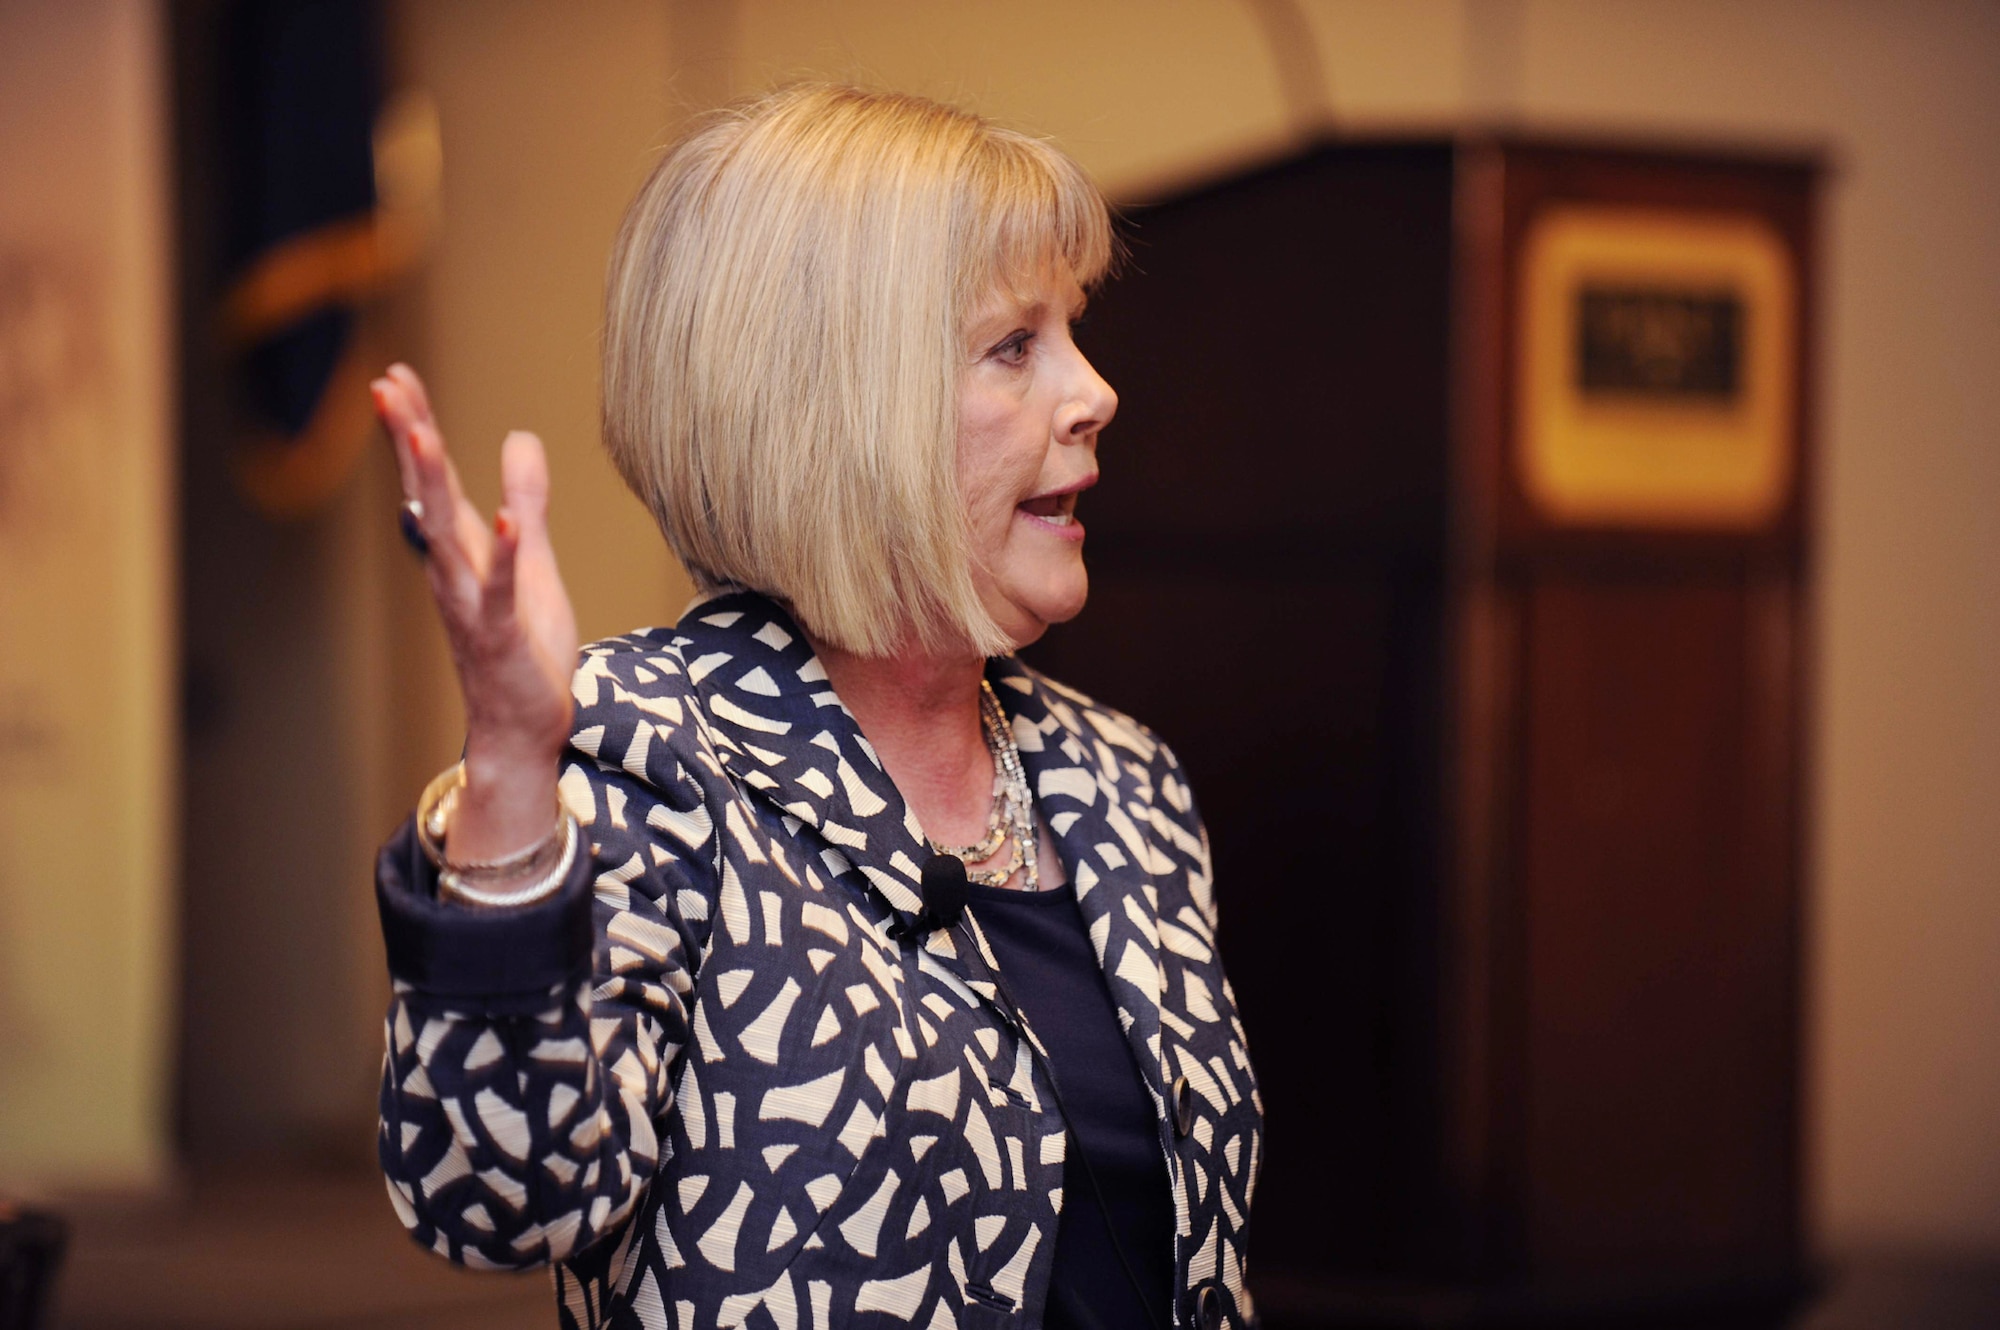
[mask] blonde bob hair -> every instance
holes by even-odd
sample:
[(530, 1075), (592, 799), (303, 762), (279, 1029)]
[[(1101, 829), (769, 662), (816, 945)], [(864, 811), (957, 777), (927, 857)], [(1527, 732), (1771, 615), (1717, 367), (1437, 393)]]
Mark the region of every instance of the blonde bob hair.
[(996, 291), (1020, 292), (1053, 264), (1088, 288), (1105, 276), (1115, 248), (1106, 202), (1078, 165), (1053, 145), (923, 98), (816, 85), (790, 87), (710, 118), (680, 142), (655, 169), (627, 213), (611, 258), (604, 337), (603, 416), (605, 444), (626, 482), (651, 510), (671, 547), (703, 590), (742, 586), (773, 594), (816, 636), (845, 650), (880, 656), (909, 645), (1000, 654), (1013, 648), (980, 601), (956, 463), (957, 399), (969, 315)]

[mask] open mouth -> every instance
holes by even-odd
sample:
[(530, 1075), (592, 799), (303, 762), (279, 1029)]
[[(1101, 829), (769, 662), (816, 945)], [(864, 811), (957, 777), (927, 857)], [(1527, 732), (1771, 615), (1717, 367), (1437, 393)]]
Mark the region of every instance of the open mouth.
[(1040, 496), (1028, 500), (1018, 505), (1020, 511), (1049, 524), (1060, 527), (1075, 525), (1075, 510), (1078, 493), (1073, 490), (1066, 493)]
[(1037, 495), (1018, 504), (1017, 511), (1026, 520), (1051, 535), (1070, 542), (1080, 542), (1083, 538), (1084, 528), (1074, 515), (1080, 493), (1097, 483), (1098, 475), (1093, 471), (1081, 479), (1057, 491)]

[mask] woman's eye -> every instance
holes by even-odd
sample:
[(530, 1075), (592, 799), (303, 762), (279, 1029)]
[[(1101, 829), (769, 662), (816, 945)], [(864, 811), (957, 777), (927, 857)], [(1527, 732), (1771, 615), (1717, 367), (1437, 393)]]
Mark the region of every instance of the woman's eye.
[(1033, 334), (1024, 330), (1014, 333), (995, 347), (992, 354), (1005, 363), (1018, 364), (1024, 360)]

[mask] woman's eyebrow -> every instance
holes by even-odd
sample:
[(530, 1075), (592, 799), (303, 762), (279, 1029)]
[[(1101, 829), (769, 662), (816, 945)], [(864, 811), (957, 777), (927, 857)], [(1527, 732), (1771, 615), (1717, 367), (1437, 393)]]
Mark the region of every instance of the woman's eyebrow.
[(1066, 321), (1072, 323), (1081, 318), (1088, 305), (1088, 294), (1079, 294), (1074, 300), (1061, 302), (1042, 296), (1018, 303), (1010, 301), (1003, 305), (990, 306), (969, 325), (968, 334), (977, 340), (1001, 334), (1002, 330), (1038, 324), (1057, 308), (1064, 308)]
[(1041, 300), (1018, 304), (1010, 303), (1003, 307), (993, 308), (973, 325), (975, 330), (982, 333), (989, 329), (1010, 329), (1039, 322), (1048, 308), (1048, 302)]

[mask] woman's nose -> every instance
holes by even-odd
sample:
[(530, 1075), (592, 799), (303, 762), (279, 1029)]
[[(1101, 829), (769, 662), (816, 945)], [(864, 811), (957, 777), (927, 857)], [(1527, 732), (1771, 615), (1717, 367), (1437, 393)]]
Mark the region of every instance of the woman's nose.
[(1092, 438), (1109, 424), (1117, 409), (1118, 399), (1116, 392), (1079, 351), (1076, 357), (1078, 378), (1056, 421), (1057, 438), (1064, 442), (1082, 442)]

